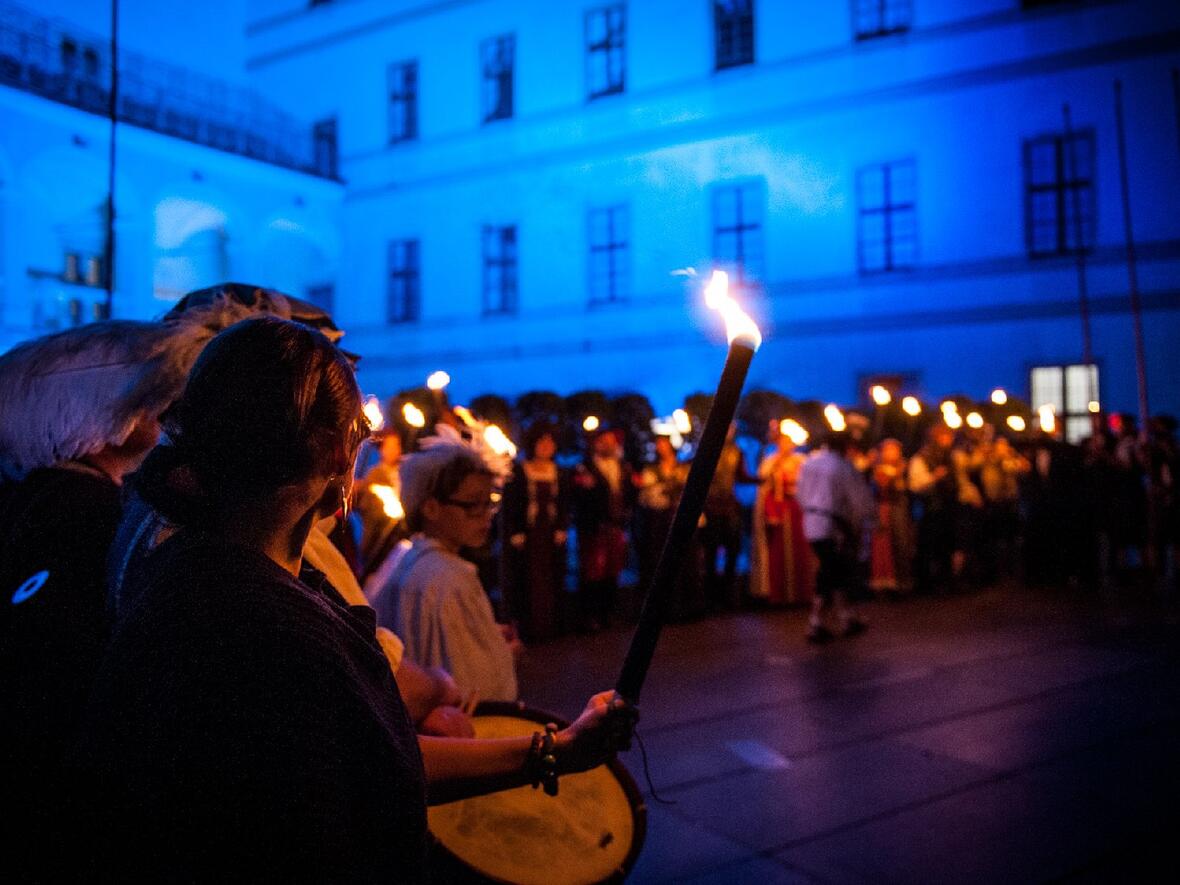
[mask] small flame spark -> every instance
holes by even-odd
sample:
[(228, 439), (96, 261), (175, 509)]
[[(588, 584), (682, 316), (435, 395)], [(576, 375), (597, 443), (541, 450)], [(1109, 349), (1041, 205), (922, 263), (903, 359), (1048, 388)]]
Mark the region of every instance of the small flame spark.
[(478, 421), (470, 411), (470, 410), (461, 405), (453, 406), (453, 411), (468, 428), (473, 428), (478, 426)]
[(730, 344), (740, 341), (744, 345), (756, 351), (762, 343), (762, 337), (757, 325), (729, 294), (728, 287), (728, 275), (723, 271), (715, 270), (705, 289), (705, 300), (708, 307), (719, 312), (725, 321), (727, 338)]
[(379, 400), (373, 394), (366, 397), (363, 407), (363, 412), (367, 423), (371, 431), (378, 431), (384, 426), (385, 421)]
[(396, 492), (391, 486), (376, 484), (369, 486), (369, 490), (382, 502), (385, 515), (395, 521), (403, 519), (405, 515), (404, 509)]
[(789, 438), (794, 445), (799, 446), (803, 445), (809, 440), (809, 432), (793, 418), (782, 419), (779, 426), (780, 434)]
[(489, 447), (498, 455), (507, 455), (514, 458), (517, 453), (517, 448), (506, 435), (500, 427), (491, 423), (484, 430), (484, 438)]
[(846, 423), (845, 418), (839, 407), (834, 404), (828, 404), (824, 410), (824, 416), (832, 430), (838, 432), (846, 430)]
[(402, 412), (403, 418), (408, 425), (415, 428), (421, 428), (425, 426), (426, 420), (424, 413), (415, 405), (411, 402), (407, 402), (403, 405)]
[(445, 389), (451, 381), (449, 374), (444, 371), (440, 370), (431, 374), (426, 381), (426, 386), (430, 389), (436, 391)]

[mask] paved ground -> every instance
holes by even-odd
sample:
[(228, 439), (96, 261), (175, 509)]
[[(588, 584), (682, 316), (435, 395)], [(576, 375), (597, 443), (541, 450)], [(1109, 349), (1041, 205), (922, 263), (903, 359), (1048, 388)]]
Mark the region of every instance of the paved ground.
[[(1180, 854), (1171, 849), (1180, 837), (1180, 630), (1177, 608), (1144, 600), (1008, 588), (964, 596), (869, 605), (870, 632), (817, 650), (804, 643), (801, 612), (738, 614), (667, 628), (643, 694), (641, 726), (656, 790), (671, 806), (648, 799), (648, 837), (630, 882), (843, 882), (1180, 881)], [(612, 686), (631, 631), (623, 627), (593, 637), (565, 639), (528, 651), (522, 665), (522, 697), (535, 706), (569, 714), (594, 690)], [(625, 760), (642, 785), (642, 765), (637, 751)]]

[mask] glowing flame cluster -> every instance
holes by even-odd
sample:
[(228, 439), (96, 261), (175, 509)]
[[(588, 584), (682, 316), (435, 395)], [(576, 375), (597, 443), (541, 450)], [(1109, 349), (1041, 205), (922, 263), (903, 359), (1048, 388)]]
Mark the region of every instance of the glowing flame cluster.
[(824, 416), (830, 427), (833, 431), (840, 432), (846, 430), (847, 425), (844, 415), (836, 404), (828, 404), (824, 410)]
[(786, 418), (781, 421), (779, 425), (779, 430), (781, 435), (789, 438), (794, 445), (799, 446), (806, 444), (809, 438), (809, 434), (807, 430), (793, 418)]
[(762, 343), (762, 333), (752, 319), (728, 293), (728, 275), (723, 271), (715, 270), (704, 291), (706, 306), (719, 312), (725, 321), (727, 338), (730, 344), (738, 342), (756, 351)]
[(484, 439), (487, 445), (498, 455), (506, 455), (510, 457), (516, 457), (517, 449), (501, 428), (491, 423), (484, 430)]
[(385, 418), (379, 401), (375, 395), (370, 395), (366, 397), (363, 407), (363, 412), (370, 431), (376, 431), (381, 430), (385, 423)]
[(369, 489), (382, 503), (383, 509), (386, 516), (395, 521), (403, 519), (405, 514), (402, 504), (395, 490), (390, 486), (379, 484), (369, 485)]
[(406, 402), (402, 408), (402, 415), (407, 425), (416, 428), (421, 428), (425, 426), (426, 422), (425, 414), (415, 405), (411, 402)]

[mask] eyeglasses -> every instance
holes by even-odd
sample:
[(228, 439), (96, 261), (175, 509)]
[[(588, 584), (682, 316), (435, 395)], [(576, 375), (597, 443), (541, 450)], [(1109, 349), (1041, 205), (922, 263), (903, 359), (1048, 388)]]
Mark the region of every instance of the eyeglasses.
[(501, 507), (501, 496), (497, 493), (493, 493), (487, 500), (467, 501), (448, 498), (440, 499), (440, 503), (460, 508), (469, 517), (496, 513)]

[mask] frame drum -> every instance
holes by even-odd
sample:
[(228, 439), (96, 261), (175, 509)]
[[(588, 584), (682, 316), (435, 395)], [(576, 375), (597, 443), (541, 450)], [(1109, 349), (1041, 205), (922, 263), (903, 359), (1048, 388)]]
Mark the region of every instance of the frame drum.
[[(442, 880), (550, 885), (621, 881), (634, 864), (645, 838), (646, 808), (633, 779), (618, 759), (590, 771), (560, 776), (558, 796), (551, 797), (530, 785), (432, 807), (428, 811), (429, 828), (436, 841), (436, 879)], [(486, 702), (479, 704), (472, 721), (478, 738), (495, 738), (532, 735), (550, 721), (564, 727), (565, 721), (518, 703)]]

